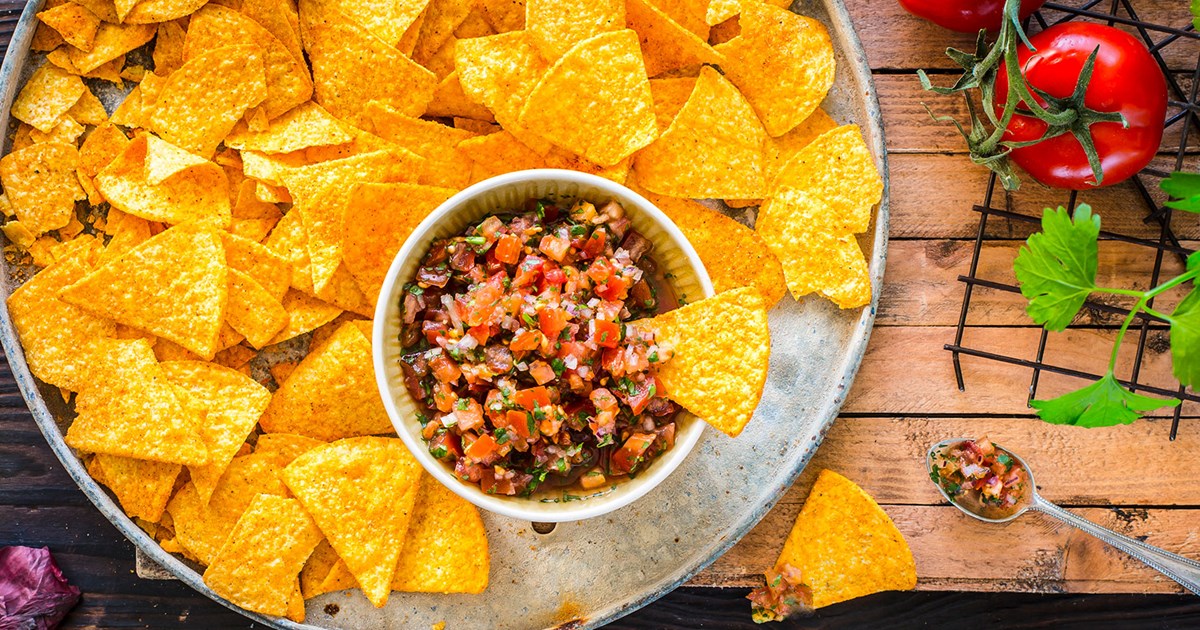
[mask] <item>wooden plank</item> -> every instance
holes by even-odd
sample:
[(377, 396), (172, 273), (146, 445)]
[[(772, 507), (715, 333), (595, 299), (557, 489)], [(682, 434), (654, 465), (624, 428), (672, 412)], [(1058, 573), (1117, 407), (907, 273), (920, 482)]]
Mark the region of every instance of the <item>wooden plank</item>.
[[(973, 52), (975, 45), (975, 35), (954, 33), (910, 15), (893, 0), (853, 0), (846, 3), (872, 68), (879, 70), (909, 70), (919, 68), (951, 70), (957, 68), (943, 53), (948, 46)], [(1189, 25), (1190, 15), (1175, 0), (1138, 0), (1134, 6), (1142, 20), (1182, 29)], [(1171, 70), (1189, 70), (1195, 68), (1197, 49), (1194, 42), (1184, 41), (1167, 46), (1162, 52)], [(1083, 4), (1083, 0), (1064, 0), (1061, 4), (1079, 6)], [(1062, 16), (1059, 12), (1046, 11), (1046, 15), (1052, 19)], [(1154, 34), (1152, 38), (1156, 43), (1166, 37), (1161, 34)], [(1136, 34), (1130, 27), (1117, 25), (1123, 30)], [(1102, 3), (1100, 11), (1107, 9), (1107, 3)]]
[[(843, 407), (843, 413), (890, 415), (977, 414), (1031, 414), (1026, 405), (1026, 393), (1032, 374), (1028, 368), (963, 355), (962, 362), (966, 386), (965, 391), (958, 391), (950, 354), (942, 346), (954, 340), (955, 329), (950, 327), (878, 327), (874, 331), (859, 373)], [(1064, 368), (1101, 372), (1106, 367), (1113, 332), (1084, 329), (1076, 329), (1049, 335), (1045, 356)], [(1033, 360), (1036, 356), (1041, 331), (1037, 328), (967, 328), (963, 345)], [(1154, 341), (1148, 345), (1141, 375), (1141, 383), (1175, 388), (1169, 355), (1161, 333), (1154, 333)], [(1038, 392), (1040, 398), (1054, 397), (1080, 387), (1086, 382), (1074, 378), (1043, 373)], [(1128, 376), (1136, 348), (1134, 343), (1125, 343), (1119, 359), (1117, 373), (1122, 379)], [(1200, 415), (1200, 404), (1184, 403), (1185, 415)], [(1164, 442), (1168, 427), (1161, 428)]]
[[(958, 323), (965, 286), (958, 278), (968, 274), (974, 242), (965, 240), (895, 240), (890, 243), (884, 286), (876, 322), (876, 326), (952, 326)], [(1101, 243), (1098, 281), (1099, 286), (1146, 290), (1153, 273), (1154, 250), (1145, 246), (1113, 241)], [(1027, 304), (1021, 294), (977, 286), (973, 294), (968, 323), (977, 326), (1021, 326), (1032, 323), (1024, 311)], [(981, 248), (976, 278), (1015, 285), (1012, 264), (1023, 241), (988, 241)], [(1120, 325), (1120, 318), (1106, 311), (1087, 309), (1075, 321), (1079, 324)], [(1179, 256), (1169, 255), (1164, 257), (1160, 282), (1184, 272), (1183, 262)], [(1184, 295), (1185, 291), (1174, 291), (1163, 295), (1154, 308), (1169, 313)], [(1102, 304), (1129, 306), (1132, 300), (1101, 295)], [(1192, 249), (1200, 249), (1200, 242), (1186, 240), (1183, 245)]]
[[(1087, 535), (1041, 514), (1028, 514), (1006, 525), (989, 525), (971, 518), (949, 506), (883, 505), (912, 548), (919, 578), (918, 590), (1004, 591), (1074, 593), (1183, 593), (1177, 583)], [(747, 588), (761, 584), (761, 573), (773, 563), (801, 506), (789, 504), (777, 506), (755, 530), (704, 572), (697, 575), (689, 584)], [(1120, 533), (1145, 539), (1148, 543), (1191, 557), (1200, 557), (1200, 542), (1191, 531), (1200, 514), (1200, 509), (1091, 508), (1074, 510), (1081, 515)]]
[[(972, 207), (983, 203), (990, 173), (984, 167), (973, 165), (965, 156), (928, 154), (890, 154), (889, 159), (891, 218), (891, 237), (896, 238), (975, 238), (980, 216)], [(1143, 223), (1147, 207), (1131, 181), (1108, 188), (1080, 192), (1078, 203), (1089, 203), (1103, 217), (1105, 229), (1131, 236), (1154, 239), (1159, 238), (1159, 226)], [(1019, 192), (1009, 193), (997, 188), (992, 204), (994, 208), (1040, 217), (1045, 207), (1056, 207), (1068, 203), (1069, 191), (1047, 189), (1028, 180)], [(987, 236), (994, 238), (1026, 238), (1034, 225), (994, 219), (987, 225)], [(1179, 213), (1173, 225), (1179, 239), (1200, 240), (1200, 215)], [(1197, 163), (1190, 162), (1184, 167), (1200, 171), (1200, 156), (1193, 156)], [(1169, 172), (1174, 166), (1164, 162), (1159, 165)], [(1157, 186), (1157, 180), (1147, 179), (1147, 186)]]

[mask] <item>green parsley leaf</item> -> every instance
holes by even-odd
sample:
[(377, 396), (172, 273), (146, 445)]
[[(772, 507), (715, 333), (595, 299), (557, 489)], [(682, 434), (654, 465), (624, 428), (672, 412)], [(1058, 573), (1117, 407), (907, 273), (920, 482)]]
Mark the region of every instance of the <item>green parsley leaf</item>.
[(1193, 17), (1193, 24), (1195, 28), (1200, 29), (1200, 0), (1192, 0), (1190, 7), (1191, 13)]
[(560, 358), (555, 358), (550, 361), (551, 366), (557, 377), (558, 376), (561, 376), (566, 369), (565, 364)]
[(1030, 302), (1026, 312), (1034, 321), (1052, 331), (1061, 331), (1069, 325), (1092, 291), (1096, 289), (1095, 281), (1098, 263), (1098, 234), (1100, 227), (1100, 217), (1092, 213), (1088, 205), (1082, 204), (1076, 208), (1073, 220), (1064, 208), (1045, 210), (1042, 222), (1043, 231), (1030, 236), (1025, 247), (1021, 248), (1013, 266), (1023, 294)]
[(528, 313), (522, 312), (521, 316), (524, 322), (528, 325), (535, 330), (538, 328), (538, 324), (536, 320)]
[(1200, 386), (1200, 289), (1194, 288), (1179, 304), (1169, 317), (1170, 325), (1170, 338), (1174, 376), (1183, 384), (1194, 387)]
[(496, 428), (494, 432), (494, 436), (498, 445), (502, 445), (510, 441), (510, 437), (508, 431), (504, 428)]
[(466, 398), (461, 398), (455, 402), (455, 409), (460, 410), (464, 410), (468, 409), (469, 405), (469, 400)]
[(447, 448), (443, 445), (439, 444), (439, 445), (435, 447), (430, 449), (430, 454), (437, 459), (445, 458), (448, 454)]
[(1084, 388), (1050, 400), (1035, 400), (1030, 403), (1041, 419), (1049, 423), (1079, 426), (1090, 428), (1129, 424), (1140, 418), (1143, 413), (1163, 407), (1172, 407), (1180, 404), (1180, 400), (1152, 398), (1131, 392), (1120, 384), (1110, 370), (1102, 379)]
[[(1170, 201), (1165, 205), (1171, 208), (1191, 212), (1200, 212), (1200, 174), (1177, 172), (1172, 174), (1160, 183), (1160, 188), (1176, 200)], [(1200, 1), (1193, 0), (1192, 6), (1193, 12), (1200, 5)]]
[(598, 442), (597, 447), (603, 447), (608, 446), (613, 444), (614, 442), (613, 436), (610, 434), (606, 435)]
[(538, 434), (535, 418), (534, 419), (533, 415), (527, 414), (527, 426), (528, 432), (530, 436), (537, 436)]
[(1188, 271), (1193, 271), (1200, 268), (1200, 251), (1192, 253), (1188, 258), (1186, 262), (1186, 267)]

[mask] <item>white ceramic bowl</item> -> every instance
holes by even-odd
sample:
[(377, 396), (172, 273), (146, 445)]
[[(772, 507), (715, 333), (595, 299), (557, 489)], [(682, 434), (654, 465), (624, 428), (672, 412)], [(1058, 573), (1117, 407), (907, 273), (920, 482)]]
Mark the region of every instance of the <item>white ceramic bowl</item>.
[(685, 410), (678, 416), (676, 444), (633, 479), (618, 482), (613, 490), (578, 500), (545, 501), (538, 498), (501, 496), (484, 493), (476, 484), (459, 480), (448, 465), (430, 456), (415, 415), (418, 409), (404, 385), (400, 361), (400, 294), (405, 284), (414, 278), (419, 263), (435, 240), (456, 235), (491, 213), (519, 209), (528, 198), (583, 198), (598, 204), (614, 199), (623, 205), (634, 228), (654, 244), (653, 257), (660, 268), (674, 276), (671, 281), (679, 297), (712, 296), (712, 284), (696, 252), (671, 220), (645, 198), (619, 184), (594, 175), (564, 170), (545, 169), (515, 172), (488, 179), (461, 191), (434, 210), (410, 235), (392, 263), (378, 299), (373, 328), (373, 360), (378, 388), (396, 431), (427, 471), (441, 483), (476, 506), (502, 515), (534, 522), (565, 522), (595, 517), (616, 510), (647, 494), (675, 470), (696, 444), (706, 424)]

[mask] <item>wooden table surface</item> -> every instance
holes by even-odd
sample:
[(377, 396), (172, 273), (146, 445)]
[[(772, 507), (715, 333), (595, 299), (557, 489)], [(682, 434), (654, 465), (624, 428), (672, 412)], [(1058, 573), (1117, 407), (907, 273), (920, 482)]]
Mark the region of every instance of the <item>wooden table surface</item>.
[[(1127, 427), (1091, 431), (1045, 424), (1031, 417), (1025, 403), (1030, 373), (1019, 368), (963, 358), (967, 389), (959, 393), (945, 344), (953, 339), (964, 288), (956, 279), (967, 270), (979, 215), (970, 209), (982, 200), (988, 173), (969, 163), (953, 130), (930, 122), (921, 102), (941, 111), (962, 113), (958, 101), (921, 93), (914, 68), (950, 69), (944, 46), (970, 47), (970, 37), (953, 35), (906, 15), (893, 0), (846, 0), (873, 68), (885, 120), (890, 164), (892, 216), (889, 261), (877, 323), (861, 372), (840, 416), (806, 473), (762, 523), (728, 553), (682, 589), (610, 626), (625, 628), (750, 627), (748, 604), (742, 597), (774, 559), (818, 469), (831, 468), (855, 480), (882, 503), (912, 546), (920, 578), (917, 593), (886, 593), (839, 605), (780, 627), (1071, 627), (1200, 627), (1200, 600), (1183, 594), (1175, 584), (1088, 537), (1034, 513), (1006, 526), (984, 526), (943, 503), (922, 471), (922, 455), (929, 444), (945, 437), (986, 434), (1026, 456), (1046, 497), (1114, 529), (1179, 553), (1200, 558), (1200, 414), (1200, 406), (1188, 405), (1176, 442), (1168, 441), (1169, 419), (1148, 419)], [(55, 460), (24, 405), (5, 361), (0, 367), (0, 544), (48, 545), (85, 598), (67, 622), (70, 627), (254, 627), (251, 623), (176, 582), (142, 580), (134, 574), (132, 546), (91, 506)], [(1038, 335), (1011, 294), (979, 292), (967, 337), (974, 344), (1032, 358)], [(1100, 211), (1108, 226), (1154, 236), (1141, 222), (1143, 210), (1129, 185), (1080, 195)], [(1103, 332), (1087, 330), (1051, 336), (1049, 351), (1069, 366), (1093, 369), (1111, 347)], [(1133, 249), (1105, 243), (1100, 271), (1112, 285), (1144, 278), (1152, 261)], [(980, 272), (994, 278), (1011, 277), (1011, 261), (1025, 232), (995, 223), (997, 240), (984, 247)], [(1186, 3), (1175, 0), (1132, 0), (1142, 17), (1180, 27), (1187, 25)], [(1031, 185), (1019, 193), (998, 198), (994, 205), (1032, 212), (1064, 196)], [(1144, 374), (1165, 381), (1171, 369), (1162, 344), (1152, 344)], [(1175, 47), (1167, 57), (1172, 68), (1191, 75), (1200, 48)], [(1072, 382), (1046, 376), (1041, 394), (1064, 391)], [(1200, 222), (1181, 228), (1181, 238), (1200, 239)]]

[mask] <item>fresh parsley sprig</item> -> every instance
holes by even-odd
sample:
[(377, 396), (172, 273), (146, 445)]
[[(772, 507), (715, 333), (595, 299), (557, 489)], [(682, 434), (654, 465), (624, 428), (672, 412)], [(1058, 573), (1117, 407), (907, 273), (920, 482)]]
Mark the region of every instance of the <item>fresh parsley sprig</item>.
[[(1150, 410), (1179, 405), (1180, 400), (1154, 398), (1134, 393), (1119, 383), (1114, 373), (1121, 344), (1129, 327), (1140, 312), (1170, 323), (1171, 347), (1174, 375), (1185, 385), (1194, 387), (1200, 380), (1200, 292), (1195, 287), (1195, 279), (1200, 277), (1200, 252), (1190, 255), (1186, 272), (1148, 291), (1101, 287), (1096, 284), (1100, 219), (1087, 204), (1081, 204), (1071, 216), (1065, 208), (1045, 209), (1041, 231), (1032, 235), (1018, 254), (1014, 266), (1022, 294), (1029, 302), (1027, 312), (1034, 321), (1051, 331), (1061, 331), (1068, 326), (1091, 294), (1108, 294), (1126, 296), (1136, 300), (1117, 335), (1105, 375), (1097, 382), (1071, 393), (1049, 400), (1035, 400), (1031, 404), (1042, 419), (1050, 423), (1094, 427), (1131, 423)], [(1148, 305), (1154, 297), (1181, 287), (1191, 281), (1194, 286), (1171, 314), (1161, 313)]]

